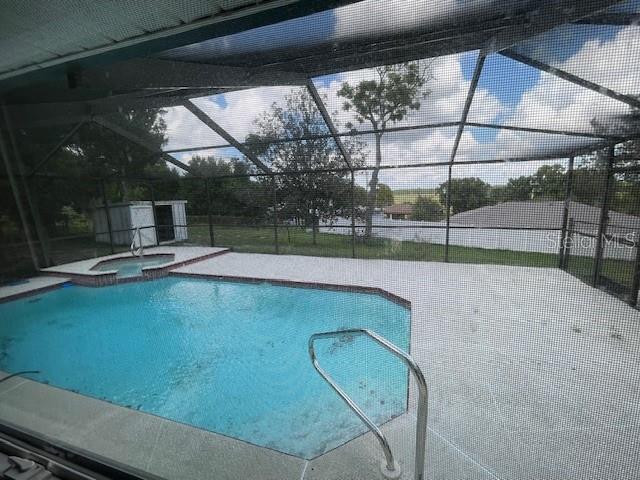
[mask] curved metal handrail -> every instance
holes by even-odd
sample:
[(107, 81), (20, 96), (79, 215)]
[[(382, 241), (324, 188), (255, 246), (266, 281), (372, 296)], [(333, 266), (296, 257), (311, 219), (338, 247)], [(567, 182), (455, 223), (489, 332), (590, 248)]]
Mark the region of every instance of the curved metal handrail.
[[(130, 246), (130, 250), (133, 256), (142, 256), (144, 253), (144, 249), (142, 244), (141, 231), (140, 227), (136, 227), (136, 228), (132, 237), (132, 242)], [(138, 248), (135, 247), (135, 239), (136, 235), (138, 236), (138, 240), (139, 244)]]
[(424, 463), (428, 409), (428, 390), (425, 378), (421, 370), (414, 360), (405, 352), (381, 336), (370, 330), (357, 328), (312, 334), (308, 343), (309, 354), (314, 367), (323, 378), (367, 426), (376, 437), (384, 453), (388, 476), (399, 476), (398, 468), (387, 440), (381, 431), (339, 386), (335, 383), (331, 377), (318, 363), (314, 347), (314, 341), (321, 338), (327, 338), (347, 334), (366, 335), (399, 358), (409, 367), (417, 383), (419, 394), (416, 427), (415, 480), (424, 480)]

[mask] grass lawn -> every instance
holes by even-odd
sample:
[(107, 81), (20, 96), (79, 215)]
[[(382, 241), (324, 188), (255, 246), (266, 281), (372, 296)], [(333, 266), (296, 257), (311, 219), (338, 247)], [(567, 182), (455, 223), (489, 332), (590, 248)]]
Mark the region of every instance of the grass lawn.
[[(318, 233), (314, 246), (311, 233), (297, 227), (278, 227), (279, 251), (282, 254), (352, 258), (352, 245), (350, 236), (324, 233)], [(444, 245), (376, 238), (364, 243), (360, 240), (356, 243), (355, 250), (356, 258), (366, 258), (423, 261), (444, 261)], [(542, 267), (558, 267), (558, 256), (554, 254), (464, 247), (451, 245), (449, 250), (451, 262), (460, 263), (491, 264)], [(232, 247), (236, 252), (275, 253), (274, 230), (269, 227), (230, 227), (214, 226), (215, 246)], [(603, 276), (630, 287), (633, 274), (633, 262), (610, 259), (604, 259), (602, 271)], [(593, 259), (586, 257), (572, 257), (570, 263), (570, 272), (587, 279), (593, 267)], [(189, 228), (190, 243), (209, 244), (208, 227), (193, 226)]]
[[(298, 227), (279, 227), (278, 232), (280, 253), (302, 255), (340, 257), (352, 257), (352, 244), (350, 236), (324, 233), (318, 233), (315, 246), (310, 233)], [(365, 244), (360, 240), (356, 243), (355, 252), (357, 258), (370, 258), (430, 261), (444, 261), (444, 245), (385, 239), (373, 239)], [(547, 267), (557, 266), (557, 255), (549, 254), (450, 246), (450, 260), (454, 262), (467, 263), (483, 263)], [(271, 253), (275, 252), (273, 227), (227, 227), (215, 226), (214, 231), (216, 246), (233, 247), (234, 251), (243, 252), (260, 252)], [(209, 241), (208, 227), (189, 227), (190, 242), (205, 244)]]
[[(315, 246), (310, 232), (298, 227), (278, 227), (279, 253), (284, 254), (352, 258), (351, 236), (346, 235), (318, 233)], [(359, 239), (355, 246), (355, 258), (387, 259), (419, 261), (444, 261), (444, 245), (376, 238), (365, 243)], [(553, 254), (452, 246), (450, 248), (450, 261), (456, 263), (490, 264), (557, 268), (558, 256)], [(236, 252), (265, 253), (275, 253), (274, 230), (270, 227), (214, 226), (215, 246), (231, 247)], [(92, 235), (80, 238), (51, 242), (52, 255), (55, 265), (108, 254), (110, 250), (108, 245), (94, 242)], [(22, 276), (32, 275), (33, 271), (26, 246), (19, 251), (3, 252), (7, 258), (1, 263), (8, 268), (0, 270), (0, 283)], [(629, 288), (632, 282), (634, 267), (633, 262), (605, 258), (602, 267), (602, 276)], [(573, 256), (569, 262), (569, 272), (590, 283), (593, 270), (593, 258)], [(189, 244), (210, 245), (208, 226), (189, 226)], [(128, 251), (128, 246), (117, 246), (115, 251)]]

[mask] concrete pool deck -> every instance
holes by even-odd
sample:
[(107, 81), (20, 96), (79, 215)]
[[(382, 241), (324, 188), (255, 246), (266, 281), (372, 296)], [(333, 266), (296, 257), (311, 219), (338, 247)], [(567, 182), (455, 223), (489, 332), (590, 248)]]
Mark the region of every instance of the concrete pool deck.
[(36, 292), (44, 292), (56, 288), (71, 280), (70, 278), (62, 276), (62, 277), (39, 276), (27, 279), (0, 287), (0, 303), (2, 302), (11, 300), (34, 294)]
[[(425, 373), (430, 392), (425, 476), (430, 479), (534, 479), (633, 478), (640, 470), (640, 389), (640, 313), (619, 300), (590, 287), (558, 269), (411, 262), (230, 253), (175, 269), (178, 274), (211, 275), (377, 288), (409, 300), (412, 306), (411, 353)], [(382, 454), (372, 434), (366, 434), (309, 462), (208, 432), (20, 378), (0, 383), (0, 420), (56, 438), (69, 444), (165, 478), (354, 480), (382, 478), (377, 468)], [(410, 478), (413, 461), (415, 394), (412, 386), (409, 412), (382, 426), (405, 473), (402, 478)]]

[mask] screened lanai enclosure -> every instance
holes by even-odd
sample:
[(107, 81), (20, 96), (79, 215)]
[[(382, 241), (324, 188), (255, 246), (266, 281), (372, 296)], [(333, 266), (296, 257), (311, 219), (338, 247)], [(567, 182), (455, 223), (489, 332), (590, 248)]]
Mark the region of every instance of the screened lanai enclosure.
[[(45, 4), (0, 1), (0, 154), (0, 355), (0, 369), (18, 378), (0, 379), (0, 434), (68, 453), (112, 478), (242, 478), (279, 479), (462, 478), (503, 479), (636, 478), (639, 474), (640, 367), (640, 1), (428, 0), (143, 2), (119, 3), (68, 1)], [(105, 323), (83, 331), (81, 324), (101, 315), (106, 305), (114, 305), (122, 324), (104, 313)], [(318, 366), (308, 359), (308, 336), (332, 330), (342, 333), (317, 339)], [(72, 344), (104, 341), (105, 351), (92, 356)], [(385, 350), (384, 341), (405, 352), (417, 373)], [(218, 350), (200, 344), (214, 330)], [(171, 360), (161, 369), (149, 349)], [(323, 381), (322, 372), (339, 384), (337, 392)], [(130, 298), (151, 300), (127, 310)], [(97, 386), (101, 376), (121, 390)], [(420, 374), (429, 388), (428, 414)], [(170, 326), (145, 322), (166, 316)], [(134, 338), (125, 353), (121, 338)], [(341, 370), (341, 361), (362, 370)]]

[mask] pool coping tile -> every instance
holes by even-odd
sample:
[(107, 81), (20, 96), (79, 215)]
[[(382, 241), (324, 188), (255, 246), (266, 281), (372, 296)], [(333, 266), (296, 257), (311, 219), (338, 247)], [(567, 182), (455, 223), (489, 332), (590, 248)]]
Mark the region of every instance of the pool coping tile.
[(130, 277), (117, 277), (117, 271), (102, 271), (92, 270), (98, 265), (113, 260), (128, 259), (133, 258), (130, 253), (120, 253), (51, 267), (39, 270), (45, 275), (64, 277), (76, 284), (84, 286), (95, 287), (149, 280), (166, 276), (171, 270), (216, 257), (231, 252), (229, 248), (213, 247), (172, 247), (163, 246), (150, 248), (147, 256), (174, 254), (174, 261), (161, 265), (142, 268), (142, 275)]
[(69, 282), (72, 280), (67, 276), (59, 276), (55, 275), (51, 276), (47, 275), (29, 278), (26, 283), (14, 286), (8, 286), (0, 287), (0, 303), (11, 301), (23, 298), (53, 290), (63, 287), (64, 284)]
[[(0, 390), (0, 422), (28, 435), (34, 435), (119, 468), (134, 470), (169, 479), (183, 479), (190, 467), (195, 478), (204, 471), (216, 472), (216, 478), (267, 480), (299, 479), (306, 460), (212, 432), (59, 388), (21, 377), (9, 379), (6, 388)], [(246, 462), (245, 458), (252, 458), (252, 463)]]

